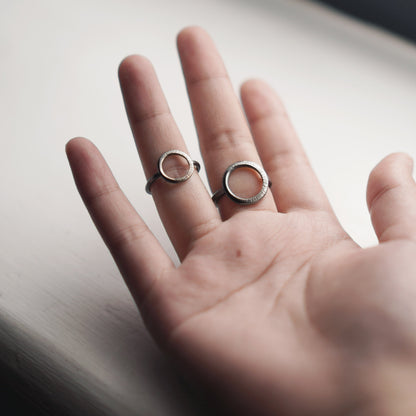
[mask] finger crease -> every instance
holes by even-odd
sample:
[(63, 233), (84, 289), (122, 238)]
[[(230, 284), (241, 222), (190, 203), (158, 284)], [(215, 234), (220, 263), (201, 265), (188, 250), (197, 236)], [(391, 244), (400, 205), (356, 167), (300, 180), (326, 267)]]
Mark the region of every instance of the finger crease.
[(123, 228), (122, 228), (112, 233), (107, 239), (111, 248), (111, 252), (122, 250), (136, 242), (142, 240), (146, 235), (147, 231), (147, 227), (140, 224), (133, 224)]
[(84, 195), (83, 198), (86, 204), (87, 205), (91, 205), (95, 203), (98, 200), (102, 199), (102, 198), (121, 191), (120, 187), (117, 185), (114, 185), (110, 186), (105, 186), (100, 190), (90, 195)]
[(263, 122), (267, 122), (274, 119), (277, 119), (277, 123), (282, 123), (282, 120), (286, 122), (291, 126), (291, 122), (290, 121), (289, 116), (286, 112), (282, 111), (280, 112), (272, 111), (268, 111), (270, 112), (265, 112), (261, 114), (259, 114), (248, 119), (249, 123), (254, 126), (255, 125)]
[(171, 116), (171, 113), (168, 111), (155, 111), (151, 112), (145, 113), (143, 115), (139, 117), (132, 120), (132, 130), (134, 131), (138, 127), (147, 122), (160, 118), (168, 116)]
[(222, 222), (222, 221), (217, 218), (213, 218), (209, 220), (197, 225), (192, 227), (192, 235), (193, 233), (191, 245), (189, 252), (191, 250), (193, 245), (195, 244), (195, 242), (201, 239), (209, 234), (217, 228)]
[(293, 167), (293, 165), (309, 167), (310, 163), (304, 154), (291, 150), (286, 150), (272, 154), (264, 160), (264, 164), (265, 164), (270, 174), (274, 174), (283, 169), (288, 169)]
[(373, 207), (378, 200), (384, 195), (389, 192), (400, 187), (402, 184), (400, 183), (399, 183), (392, 185), (393, 184), (386, 185), (379, 190), (374, 196), (371, 200), (369, 204), (370, 208), (370, 212), (372, 211)]
[(256, 150), (253, 144), (249, 135), (237, 130), (229, 129), (225, 129), (221, 131), (213, 133), (205, 139), (203, 140), (209, 145), (204, 149), (204, 153), (208, 154), (212, 153), (216, 154), (219, 152), (229, 151), (231, 149), (234, 151), (237, 147), (240, 148), (243, 146), (249, 146), (249, 151), (252, 152)]
[(223, 74), (214, 75), (203, 77), (188, 80), (187, 85), (188, 83), (188, 87), (195, 86), (199, 84), (220, 80), (224, 80), (229, 81), (228, 75), (223, 73)]

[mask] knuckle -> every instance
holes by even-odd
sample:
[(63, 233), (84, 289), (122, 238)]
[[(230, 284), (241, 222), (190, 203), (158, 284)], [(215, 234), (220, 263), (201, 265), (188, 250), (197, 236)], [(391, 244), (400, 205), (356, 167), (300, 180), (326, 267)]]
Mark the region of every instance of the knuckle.
[(264, 163), (267, 168), (268, 172), (273, 176), (277, 175), (281, 172), (285, 170), (293, 168), (295, 166), (303, 166), (310, 167), (309, 161), (306, 155), (302, 152), (300, 152), (290, 148), (285, 148), (271, 154), (266, 158), (265, 157)]
[(87, 194), (84, 194), (83, 197), (84, 201), (87, 206), (91, 206), (95, 204), (100, 202), (102, 199), (110, 196), (116, 193), (121, 192), (121, 190), (117, 184), (113, 184), (115, 185), (104, 185), (98, 190), (96, 190)]
[(172, 115), (169, 111), (165, 110), (150, 110), (146, 112), (144, 112), (135, 118), (131, 120), (132, 128), (133, 132), (137, 132), (144, 124), (158, 121), (159, 120), (164, 118), (168, 118)]
[(216, 153), (219, 151), (228, 151), (237, 147), (241, 147), (243, 145), (252, 144), (252, 140), (249, 134), (239, 129), (224, 127), (211, 132), (207, 138), (208, 143), (207, 150), (209, 152), (211, 151)]

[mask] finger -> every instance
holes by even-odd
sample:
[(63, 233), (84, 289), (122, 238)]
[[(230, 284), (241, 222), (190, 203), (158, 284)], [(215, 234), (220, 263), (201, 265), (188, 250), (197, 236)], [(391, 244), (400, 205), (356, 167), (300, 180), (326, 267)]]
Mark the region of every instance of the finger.
[[(235, 162), (245, 160), (261, 163), (255, 147), (245, 118), (222, 61), (211, 38), (201, 28), (192, 27), (183, 30), (178, 36), (177, 43), (199, 139), (202, 153), (211, 189), (215, 191), (222, 188), (222, 181), (225, 170)], [(252, 185), (256, 188), (258, 180), (256, 176), (251, 174), (247, 175), (240, 172), (240, 177), (236, 176), (234, 183), (236, 193), (246, 193), (257, 194), (252, 192)], [(224, 197), (218, 202), (222, 215), (225, 219), (242, 209), (247, 209)], [(268, 192), (265, 197), (255, 205), (251, 205), (250, 209), (270, 210), (275, 212), (276, 208), (272, 197)], [(251, 177), (253, 184), (245, 184)]]
[(413, 162), (409, 156), (403, 153), (396, 153), (388, 156), (381, 161), (372, 171), (369, 178), (367, 190), (367, 201), (374, 229), (380, 242), (399, 239), (410, 239), (416, 241), (416, 184), (412, 176)]
[(278, 210), (283, 213), (295, 209), (303, 209), (332, 211), (327, 198), (310, 164), (302, 146), (296, 134), (283, 105), (274, 92), (265, 82), (258, 80), (249, 80), (241, 86), (241, 96), (246, 115), (249, 122), (256, 146), (263, 164), (273, 184), (272, 190)]
[(161, 278), (165, 271), (174, 267), (171, 261), (160, 245), (131, 205), (119, 187), (106, 163), (96, 147), (86, 139), (76, 138), (68, 142), (66, 150), (69, 161), (78, 190), (98, 230), (109, 249), (137, 304), (140, 304), (156, 280)]
[[(121, 64), (119, 70), (120, 83), (129, 120), (147, 179), (156, 173), (158, 160), (162, 153), (175, 149), (188, 153), (186, 146), (174, 121), (152, 65), (146, 58), (139, 56), (132, 56), (125, 59)], [(195, 172), (186, 182), (171, 184), (160, 178), (154, 182), (151, 189), (158, 211), (170, 238), (180, 258), (183, 259), (194, 241), (204, 235), (221, 222), (220, 218), (198, 174)]]

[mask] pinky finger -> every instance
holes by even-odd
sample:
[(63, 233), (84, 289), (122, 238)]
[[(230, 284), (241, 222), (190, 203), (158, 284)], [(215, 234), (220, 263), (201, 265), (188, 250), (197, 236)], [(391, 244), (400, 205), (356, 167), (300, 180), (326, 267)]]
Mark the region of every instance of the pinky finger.
[(140, 305), (155, 281), (169, 268), (174, 268), (173, 263), (120, 189), (109, 168), (99, 151), (90, 141), (82, 138), (76, 138), (69, 141), (66, 147), (67, 155), (78, 190), (99, 232), (109, 249), (137, 304)]

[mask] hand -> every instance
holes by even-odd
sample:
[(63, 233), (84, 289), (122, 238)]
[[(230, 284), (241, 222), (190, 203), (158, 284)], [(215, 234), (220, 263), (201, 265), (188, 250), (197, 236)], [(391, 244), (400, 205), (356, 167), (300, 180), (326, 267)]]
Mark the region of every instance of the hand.
[[(181, 261), (179, 268), (175, 266), (122, 193), (98, 150), (86, 139), (72, 139), (67, 146), (67, 152), (78, 189), (98, 229), (111, 252), (139, 308), (147, 326), (159, 344), (183, 365), (184, 369), (240, 414), (273, 415), (408, 414), (414, 396), (410, 388), (416, 377), (416, 186), (412, 176), (412, 163), (408, 155), (391, 154), (372, 171), (368, 185), (368, 203), (374, 227), (380, 242), (376, 247), (361, 249), (343, 230), (311, 168), (280, 101), (266, 84), (257, 80), (249, 80), (240, 88), (245, 117), (217, 51), (208, 35), (199, 28), (187, 28), (178, 35), (178, 47), (211, 191), (219, 190), (225, 168), (238, 160), (250, 160), (263, 165), (273, 184), (263, 199), (254, 205), (242, 206), (225, 197), (221, 198), (217, 209), (196, 172), (184, 183), (172, 184), (159, 179), (152, 185), (152, 194), (161, 218)], [(130, 56), (121, 63), (119, 73), (126, 109), (147, 179), (155, 173), (159, 156), (167, 150), (178, 149), (188, 152), (172, 117), (151, 64), (142, 56)], [(236, 188), (247, 192), (247, 171), (234, 178)]]

